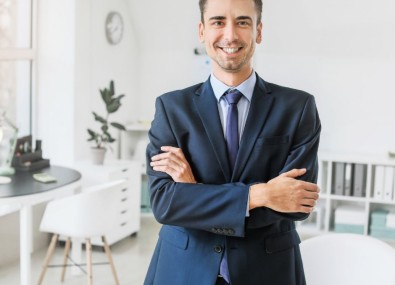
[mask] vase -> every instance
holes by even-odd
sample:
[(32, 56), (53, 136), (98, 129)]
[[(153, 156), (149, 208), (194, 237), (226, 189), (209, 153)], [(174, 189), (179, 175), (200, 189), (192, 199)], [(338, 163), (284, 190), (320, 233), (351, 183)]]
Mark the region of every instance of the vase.
[(93, 148), (92, 146), (91, 151), (91, 153), (92, 163), (97, 165), (101, 165), (105, 162), (104, 161), (106, 150), (105, 148)]

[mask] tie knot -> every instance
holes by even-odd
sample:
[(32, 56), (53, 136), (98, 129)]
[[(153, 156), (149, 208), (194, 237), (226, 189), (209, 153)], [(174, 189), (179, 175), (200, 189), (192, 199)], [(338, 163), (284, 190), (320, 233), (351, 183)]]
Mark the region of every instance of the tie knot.
[(236, 89), (231, 89), (233, 90), (228, 90), (225, 95), (225, 98), (229, 105), (233, 104), (237, 104), (239, 100), (240, 100), (243, 95), (241, 92)]

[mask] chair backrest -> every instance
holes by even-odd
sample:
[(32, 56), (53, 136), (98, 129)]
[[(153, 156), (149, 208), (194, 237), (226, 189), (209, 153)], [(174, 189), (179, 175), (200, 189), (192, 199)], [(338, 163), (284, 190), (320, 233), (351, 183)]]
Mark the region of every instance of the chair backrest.
[(115, 223), (119, 210), (118, 208), (122, 190), (128, 187), (125, 180), (118, 180), (112, 182), (101, 184), (84, 189), (84, 192), (68, 197), (49, 202), (44, 213), (40, 226), (40, 231), (49, 232), (72, 237), (83, 238), (102, 236), (111, 231), (116, 226)]
[(302, 255), (305, 272), (308, 285), (395, 285), (395, 249), (383, 241), (367, 236), (355, 234), (344, 234), (336, 233), (313, 237), (302, 242), (300, 247)]

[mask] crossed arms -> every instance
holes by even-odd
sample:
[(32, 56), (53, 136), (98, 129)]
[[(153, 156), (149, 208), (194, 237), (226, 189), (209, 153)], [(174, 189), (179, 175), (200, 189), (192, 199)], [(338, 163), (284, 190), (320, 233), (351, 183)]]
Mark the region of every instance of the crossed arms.
[[(296, 179), (306, 173), (306, 169), (293, 169), (283, 173), (272, 179), (266, 183), (260, 183), (253, 185), (249, 188), (249, 211), (255, 208), (264, 207), (269, 208), (275, 211), (285, 213), (297, 212), (306, 214), (311, 213), (319, 197), (319, 188), (316, 184)], [(168, 146), (163, 146), (161, 149), (163, 153), (153, 156), (150, 164), (153, 170), (163, 172), (169, 175), (175, 182), (192, 183), (197, 183), (191, 169), (189, 164), (180, 148)]]

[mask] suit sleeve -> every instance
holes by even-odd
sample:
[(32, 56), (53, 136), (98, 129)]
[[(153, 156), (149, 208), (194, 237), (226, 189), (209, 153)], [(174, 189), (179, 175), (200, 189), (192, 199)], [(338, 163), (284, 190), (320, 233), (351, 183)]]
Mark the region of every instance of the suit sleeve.
[(170, 176), (162, 172), (154, 171), (150, 166), (151, 157), (159, 153), (161, 146), (168, 145), (178, 147), (180, 144), (176, 135), (173, 131), (160, 96), (156, 101), (156, 113), (149, 132), (149, 137), (150, 141), (147, 147), (146, 157), (147, 161), (147, 173), (149, 181), (150, 200), (153, 213), (159, 223), (209, 231), (221, 234), (239, 236), (244, 236), (246, 207), (248, 198), (248, 186), (241, 183), (232, 183), (219, 185), (203, 184), (175, 183)]
[[(301, 180), (316, 183), (318, 174), (318, 163), (317, 154), (318, 150), (321, 127), (320, 121), (314, 98), (313, 96), (308, 96), (301, 115), (298, 124), (293, 140), (292, 146), (285, 163), (280, 173), (280, 174), (296, 168), (306, 168), (307, 170), (306, 174), (298, 178)], [(303, 213), (282, 213), (266, 208), (257, 208), (250, 212), (250, 217), (247, 226), (249, 228), (256, 228), (266, 226), (279, 220), (280, 219), (287, 219), (296, 221), (305, 219), (310, 215)]]

